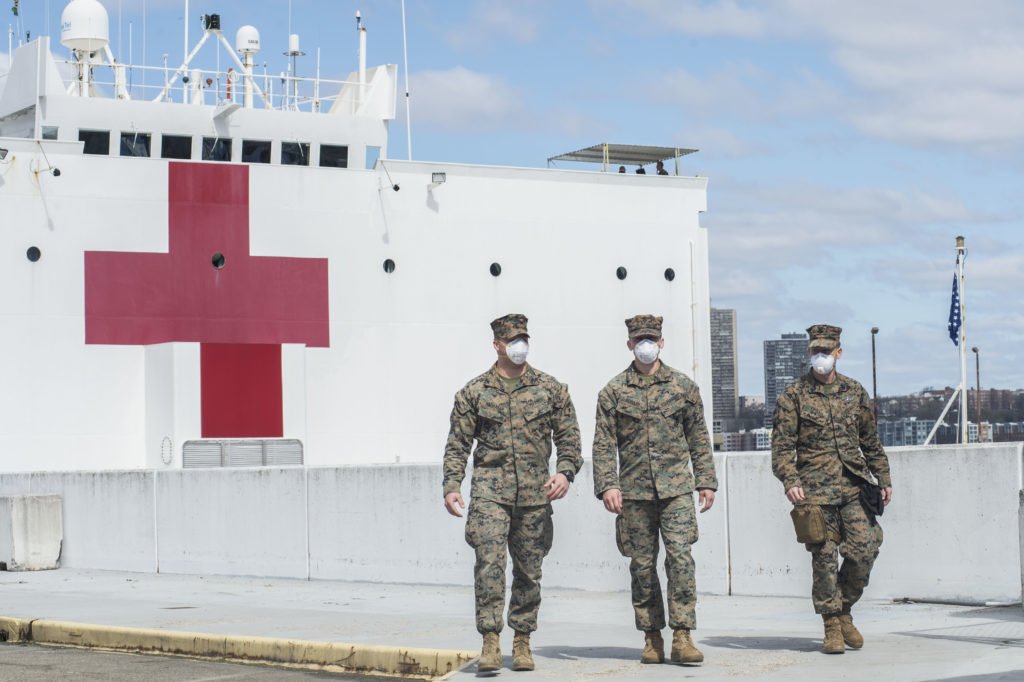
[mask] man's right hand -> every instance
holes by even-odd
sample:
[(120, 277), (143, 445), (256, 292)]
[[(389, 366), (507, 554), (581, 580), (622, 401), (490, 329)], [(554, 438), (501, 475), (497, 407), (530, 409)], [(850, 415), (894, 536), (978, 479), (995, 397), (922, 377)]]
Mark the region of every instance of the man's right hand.
[(464, 515), (458, 510), (466, 508), (460, 492), (451, 492), (446, 495), (444, 499), (445, 507), (448, 513), (456, 517), (461, 517)]
[(803, 488), (799, 486), (794, 486), (786, 491), (786, 495), (790, 502), (794, 504), (797, 504), (805, 501), (805, 496)]
[(616, 488), (611, 488), (602, 493), (602, 498), (604, 506), (610, 513), (621, 514), (622, 510), (622, 497), (621, 490)]

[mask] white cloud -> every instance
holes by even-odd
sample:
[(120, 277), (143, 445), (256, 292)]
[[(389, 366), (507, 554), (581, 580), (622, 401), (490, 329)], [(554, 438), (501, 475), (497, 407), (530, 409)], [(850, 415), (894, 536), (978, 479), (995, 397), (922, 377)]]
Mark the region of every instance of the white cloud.
[(607, 126), (599, 120), (582, 113), (567, 109), (552, 110), (532, 107), (523, 92), (498, 76), (474, 71), (458, 65), (452, 69), (420, 72), (411, 75), (413, 122), (416, 126), (423, 125), (435, 130), (474, 133), (499, 131), (497, 130), (535, 133), (539, 128), (574, 137), (606, 130)]
[[(1024, 138), (1024, 55), (1024, 4), (1007, 0), (980, 0), (969, 3), (957, 2), (865, 0), (856, 3), (824, 2), (817, 0), (767, 0), (745, 7), (732, 0), (709, 1), (679, 0), (591, 0), (596, 13), (613, 8), (640, 16), (640, 22), (650, 31), (670, 30), (691, 36), (822, 43), (856, 91), (856, 97), (832, 100), (832, 109), (865, 134), (883, 139), (923, 143), (956, 143), (988, 151), (1000, 144), (1019, 146)], [(728, 73), (689, 82), (683, 74), (676, 74), (677, 84), (687, 93), (683, 101), (695, 107), (733, 102), (738, 108), (750, 104), (752, 89), (746, 79)], [(754, 113), (773, 108), (807, 91), (805, 83), (785, 94), (785, 78), (773, 77), (758, 94)], [(820, 93), (809, 92), (804, 105), (821, 106)]]
[(532, 2), (503, 2), (499, 0), (476, 1), (466, 22), (452, 28), (445, 33), (445, 41), (454, 49), (477, 48), (484, 47), (504, 39), (509, 39), (521, 45), (533, 43), (539, 36), (539, 24), (537, 15), (540, 10), (540, 4)]
[(411, 75), (412, 90), (413, 120), (417, 125), (424, 124), (440, 130), (479, 132), (517, 126), (516, 122), (525, 112), (522, 93), (499, 77), (473, 71), (461, 66), (450, 69), (418, 72)]

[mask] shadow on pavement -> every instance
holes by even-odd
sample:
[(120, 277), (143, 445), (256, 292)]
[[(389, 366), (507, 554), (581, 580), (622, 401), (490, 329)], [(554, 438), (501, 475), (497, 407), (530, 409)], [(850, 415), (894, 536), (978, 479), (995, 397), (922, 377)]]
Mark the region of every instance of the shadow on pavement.
[(560, 646), (545, 646), (532, 649), (534, 654), (545, 658), (565, 660), (588, 659), (613, 659), (639, 661), (641, 648), (615, 647), (582, 647)]
[(1020, 669), (996, 673), (983, 674), (936, 679), (932, 682), (1015, 682), (1024, 679), (1024, 669)]
[(764, 650), (769, 651), (784, 650), (802, 652), (818, 652), (821, 648), (821, 639), (793, 637), (755, 637), (713, 636), (698, 639), (697, 644), (717, 648), (748, 650)]
[(1012, 606), (984, 607), (975, 608), (968, 611), (953, 612), (947, 615), (954, 618), (967, 618), (980, 619), (980, 618), (1003, 621), (1020, 622), (1024, 623), (1024, 609), (1022, 609), (1020, 604)]

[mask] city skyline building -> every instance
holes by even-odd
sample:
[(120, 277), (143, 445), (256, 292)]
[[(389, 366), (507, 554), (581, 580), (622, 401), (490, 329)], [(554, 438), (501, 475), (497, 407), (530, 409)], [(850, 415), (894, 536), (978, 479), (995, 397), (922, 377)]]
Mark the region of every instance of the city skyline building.
[(711, 345), (713, 415), (716, 420), (731, 420), (737, 418), (739, 413), (737, 334), (736, 313), (735, 309), (724, 309), (712, 308), (710, 312), (711, 320), (710, 331)]
[(764, 424), (767, 429), (771, 427), (777, 398), (785, 388), (806, 372), (809, 366), (807, 357), (808, 337), (804, 332), (784, 333), (780, 338), (763, 341), (764, 359), (765, 401)]

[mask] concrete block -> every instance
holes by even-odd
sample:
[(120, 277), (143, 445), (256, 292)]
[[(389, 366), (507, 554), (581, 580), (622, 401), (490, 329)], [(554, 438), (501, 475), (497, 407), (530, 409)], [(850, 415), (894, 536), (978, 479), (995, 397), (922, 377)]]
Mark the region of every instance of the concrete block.
[(0, 498), (0, 562), (7, 571), (22, 571), (55, 569), (59, 566), (63, 537), (62, 512), (62, 501), (60, 496), (53, 495), (39, 496), (27, 495)]
[[(454, 518), (444, 510), (441, 492), (441, 465), (421, 465), (314, 468), (309, 469), (310, 578), (471, 585), (473, 581), (474, 552), (464, 541), (465, 518)], [(629, 590), (628, 560), (618, 553), (614, 536), (614, 518), (594, 496), (590, 462), (585, 463), (566, 497), (554, 503), (554, 545), (544, 564), (543, 586), (593, 590)], [(699, 591), (725, 593), (728, 587), (727, 550), (725, 519), (724, 482), (720, 481), (723, 490), (711, 512), (699, 516), (701, 539), (694, 547)], [(469, 502), (469, 474), (463, 486), (463, 496)], [(717, 460), (721, 479), (722, 462)], [(510, 565), (505, 575), (511, 580)]]
[[(331, 467), (309, 469), (309, 558), (310, 578), (436, 584), (471, 584), (474, 554), (463, 538), (464, 520), (450, 516), (443, 507), (441, 465), (424, 465)], [(462, 490), (468, 502), (468, 482)]]
[(172, 573), (307, 578), (306, 479), (303, 467), (268, 468), (195, 469), (156, 473), (156, 547), (159, 571)]
[(1020, 545), (1017, 531), (1022, 471), (1022, 444), (1016, 443), (961, 446), (948, 445), (925, 448), (893, 448), (888, 451), (894, 484), (893, 499), (881, 521), (886, 537), (864, 596), (868, 598), (899, 598), (1004, 602), (1021, 600)]
[(728, 486), (728, 514), (732, 595), (809, 596), (811, 583), (810, 556), (803, 545), (797, 543), (789, 513), (792, 507), (785, 496), (782, 484), (772, 475), (770, 454), (766, 452), (730, 453), (726, 466)]
[(52, 473), (33, 477), (32, 493), (54, 493), (61, 494), (66, 511), (65, 542), (62, 565), (73, 568), (151, 572), (156, 570), (153, 492), (153, 472), (141, 470), (125, 471)]

